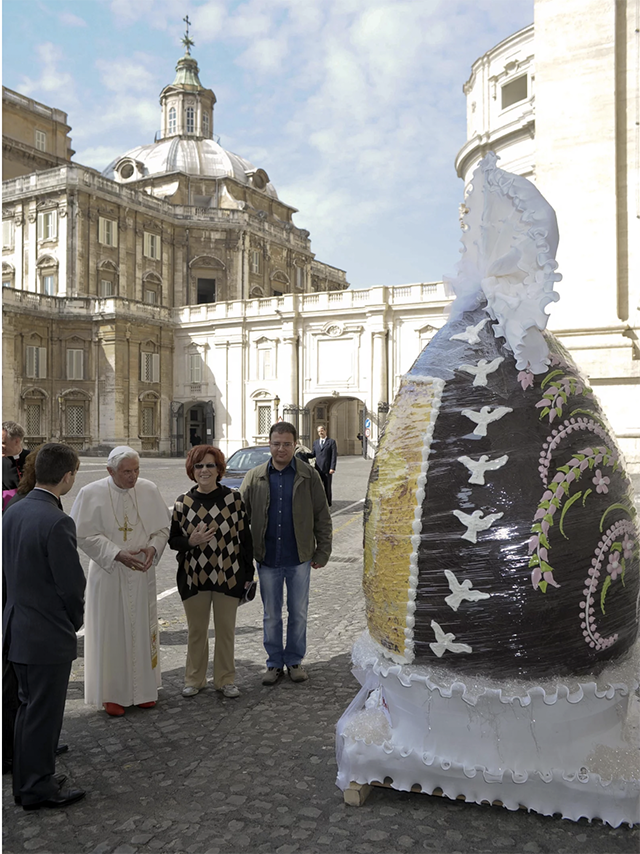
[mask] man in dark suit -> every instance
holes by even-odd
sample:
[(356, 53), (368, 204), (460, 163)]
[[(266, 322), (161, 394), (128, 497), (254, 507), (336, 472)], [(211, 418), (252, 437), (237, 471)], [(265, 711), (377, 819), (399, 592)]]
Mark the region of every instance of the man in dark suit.
[(8, 509), (3, 518), (3, 566), (7, 588), (7, 600), (3, 615), (4, 644), (18, 679), (20, 706), (16, 715), (13, 769), (14, 800), (26, 810), (66, 806), (84, 798), (84, 790), (61, 787), (61, 778), (55, 778), (55, 755), (62, 724), (71, 663), (77, 656), (76, 632), (83, 624), (85, 577), (77, 554), (75, 524), (63, 511), (59, 498), (72, 488), (79, 463), (76, 452), (65, 444), (48, 443), (40, 449), (35, 464), (36, 486), (23, 500)]
[(331, 506), (332, 502), (332, 477), (336, 469), (337, 457), (337, 448), (335, 440), (328, 437), (325, 427), (322, 425), (317, 428), (318, 438), (313, 444), (313, 452), (308, 458), (315, 457), (316, 463), (315, 467), (322, 481), (326, 494), (328, 505)]

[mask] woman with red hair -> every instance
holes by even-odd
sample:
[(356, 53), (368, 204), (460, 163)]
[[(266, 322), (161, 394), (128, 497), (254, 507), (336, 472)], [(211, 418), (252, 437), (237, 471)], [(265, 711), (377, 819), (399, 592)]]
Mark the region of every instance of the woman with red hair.
[(193, 697), (206, 686), (209, 649), (208, 634), (211, 610), (214, 618), (215, 642), (213, 665), (213, 685), (226, 697), (238, 697), (240, 692), (235, 684), (234, 642), (237, 606), (254, 575), (252, 540), (243, 502), (240, 493), (218, 483), (226, 468), (225, 457), (219, 449), (209, 445), (197, 445), (190, 450), (186, 460), (186, 474), (197, 484), (189, 492), (178, 497), (174, 505), (169, 542), (170, 548), (177, 551), (178, 568), (177, 585), (183, 602), (188, 624), (188, 646), (183, 697)]

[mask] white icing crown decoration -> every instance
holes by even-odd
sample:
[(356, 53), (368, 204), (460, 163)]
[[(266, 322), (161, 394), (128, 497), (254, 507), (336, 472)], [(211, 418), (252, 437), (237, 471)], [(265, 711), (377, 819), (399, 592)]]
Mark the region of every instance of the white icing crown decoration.
[(506, 338), (507, 346), (514, 352), (517, 370), (529, 369), (534, 374), (545, 372), (549, 364), (549, 351), (542, 334), (547, 324), (546, 305), (560, 298), (553, 285), (563, 277), (556, 270), (555, 254), (558, 243), (558, 228), (554, 210), (530, 181), (497, 168), (497, 155), (490, 151), (475, 170), (463, 220), (462, 256), (455, 278), (445, 280), (454, 290), (456, 299), (452, 307), (452, 317), (459, 317), (463, 312), (477, 308), (485, 297), (487, 301), (486, 311), (495, 322), (493, 329), (495, 336)]

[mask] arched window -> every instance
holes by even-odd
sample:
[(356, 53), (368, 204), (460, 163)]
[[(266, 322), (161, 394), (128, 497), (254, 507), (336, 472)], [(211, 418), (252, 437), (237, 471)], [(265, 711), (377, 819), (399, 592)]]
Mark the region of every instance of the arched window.
[(168, 120), (168, 131), (170, 134), (176, 132), (176, 110), (174, 106), (169, 109)]
[(186, 107), (186, 129), (187, 133), (195, 133), (195, 110), (193, 106)]
[(202, 127), (203, 135), (209, 137), (209, 117), (208, 113), (203, 113), (202, 118)]

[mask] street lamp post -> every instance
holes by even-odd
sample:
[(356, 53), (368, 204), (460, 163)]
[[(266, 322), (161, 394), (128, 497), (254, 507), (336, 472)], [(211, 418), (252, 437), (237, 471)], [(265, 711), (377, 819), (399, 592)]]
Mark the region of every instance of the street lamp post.
[(274, 398), (275, 413), (275, 417), (276, 423), (278, 420), (278, 416), (279, 406), (281, 401), (278, 395), (277, 394)]

